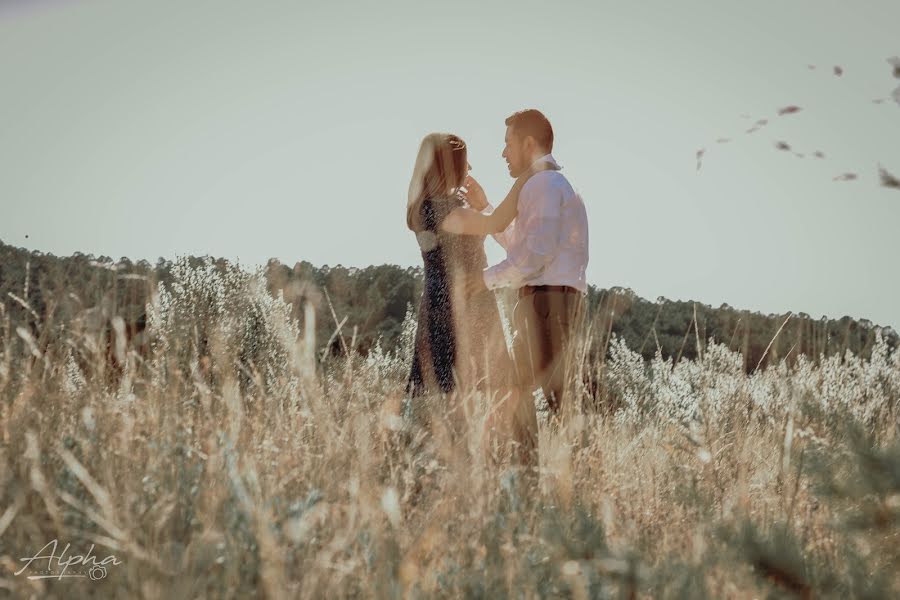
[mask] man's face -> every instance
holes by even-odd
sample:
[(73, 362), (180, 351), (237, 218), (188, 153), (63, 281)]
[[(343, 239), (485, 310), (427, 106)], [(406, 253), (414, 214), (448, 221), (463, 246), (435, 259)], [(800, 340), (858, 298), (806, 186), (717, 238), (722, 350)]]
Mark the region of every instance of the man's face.
[(511, 177), (516, 178), (530, 166), (529, 153), (525, 141), (518, 136), (511, 126), (507, 126), (505, 137), (505, 145), (502, 156), (506, 160), (509, 172)]

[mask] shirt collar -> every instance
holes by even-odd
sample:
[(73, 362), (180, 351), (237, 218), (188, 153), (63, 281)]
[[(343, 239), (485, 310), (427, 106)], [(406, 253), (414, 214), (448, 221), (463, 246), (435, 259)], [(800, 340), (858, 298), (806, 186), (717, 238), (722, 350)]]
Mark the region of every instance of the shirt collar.
[(551, 153), (547, 153), (534, 161), (531, 166), (533, 167), (539, 164), (539, 163), (546, 162), (552, 170), (560, 170), (562, 167), (558, 164), (554, 158)]

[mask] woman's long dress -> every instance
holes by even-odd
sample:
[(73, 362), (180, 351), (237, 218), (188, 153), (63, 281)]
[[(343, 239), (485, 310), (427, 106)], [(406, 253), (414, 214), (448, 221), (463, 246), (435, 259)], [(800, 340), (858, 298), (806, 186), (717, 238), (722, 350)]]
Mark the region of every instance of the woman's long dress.
[(473, 294), (467, 293), (466, 282), (478, 276), (487, 265), (482, 236), (453, 234), (441, 230), (441, 223), (451, 211), (465, 204), (459, 197), (431, 198), (422, 202), (420, 215), (423, 228), (417, 235), (424, 262), (424, 288), (420, 304), (412, 365), (407, 386), (407, 394), (412, 397), (457, 391), (465, 392), (475, 389), (483, 391), (500, 391), (511, 384), (513, 372), (506, 344), (499, 310), (493, 292), (484, 289)]

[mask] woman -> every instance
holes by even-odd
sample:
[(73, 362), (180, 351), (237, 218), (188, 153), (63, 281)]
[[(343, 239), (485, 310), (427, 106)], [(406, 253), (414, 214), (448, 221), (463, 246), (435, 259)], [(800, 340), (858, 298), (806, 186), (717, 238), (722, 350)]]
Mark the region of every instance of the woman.
[[(412, 410), (423, 395), (447, 399), (452, 422), (464, 422), (471, 409), (464, 411), (460, 400), (470, 400), (472, 390), (496, 392), (496, 402), (502, 401), (507, 406), (519, 406), (513, 368), (506, 346), (499, 310), (493, 293), (478, 283), (487, 264), (483, 243), (485, 235), (503, 231), (515, 217), (518, 192), (533, 172), (525, 173), (518, 179), (507, 197), (491, 215), (484, 215), (470, 207), (462, 191), (464, 187), (483, 196), (478, 182), (469, 177), (466, 144), (453, 134), (434, 133), (426, 136), (421, 144), (409, 190), (407, 225), (416, 235), (424, 261), (424, 287), (419, 309), (413, 361), (406, 392), (412, 397), (407, 406)], [(532, 426), (500, 423), (520, 444), (518, 455), (526, 462), (532, 462), (533, 449), (532, 435), (516, 435), (515, 430)], [(525, 415), (518, 420), (532, 421), (536, 432), (536, 418), (531, 405), (531, 417)], [(514, 415), (498, 417), (504, 420), (517, 420)], [(492, 412), (502, 407), (492, 406)]]

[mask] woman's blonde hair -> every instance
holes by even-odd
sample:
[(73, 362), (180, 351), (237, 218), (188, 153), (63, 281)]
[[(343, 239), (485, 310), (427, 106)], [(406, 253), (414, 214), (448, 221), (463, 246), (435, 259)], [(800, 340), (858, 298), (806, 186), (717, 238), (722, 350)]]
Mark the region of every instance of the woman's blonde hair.
[(422, 202), (426, 199), (452, 195), (463, 185), (468, 164), (466, 143), (456, 135), (445, 133), (431, 133), (424, 137), (419, 149), (408, 191), (407, 220), (408, 228), (413, 231), (421, 231), (423, 227), (420, 214)]

